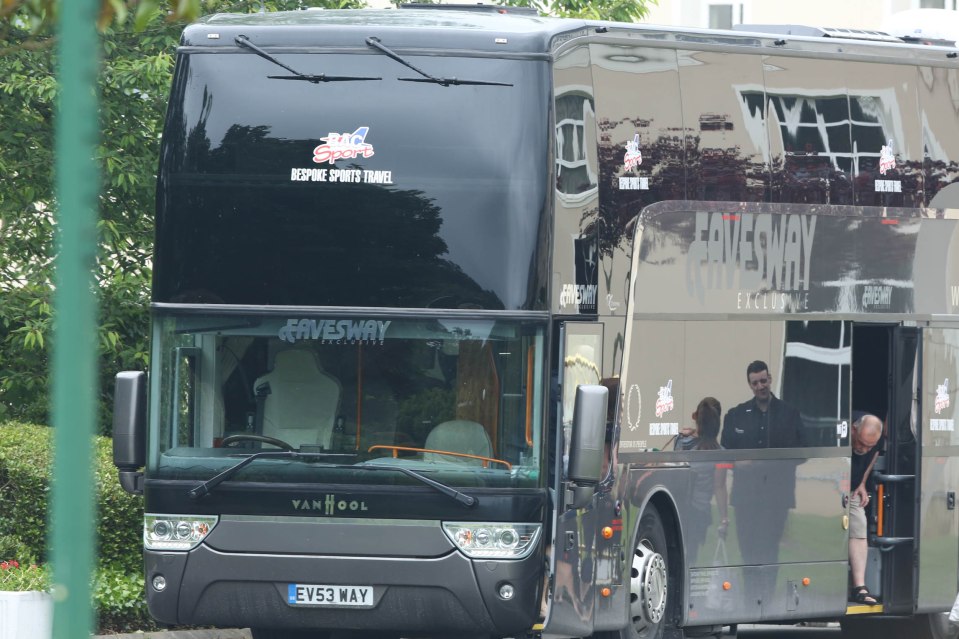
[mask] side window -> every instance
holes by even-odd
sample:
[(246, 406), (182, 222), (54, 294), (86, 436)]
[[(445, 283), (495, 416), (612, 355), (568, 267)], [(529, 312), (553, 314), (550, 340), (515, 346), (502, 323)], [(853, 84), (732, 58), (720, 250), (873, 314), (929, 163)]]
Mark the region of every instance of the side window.
[[(853, 153), (851, 138), (848, 92), (842, 74), (822, 73), (822, 61), (769, 56), (764, 59), (768, 130), (773, 179), (773, 202), (852, 204)], [(814, 85), (810, 85), (810, 78), (816, 78)]]
[(564, 325), (565, 336), (562, 369), (562, 423), (564, 439), (564, 469), (568, 458), (569, 441), (573, 415), (576, 388), (581, 385), (599, 385), (602, 379), (603, 325), (596, 323), (570, 323)]
[(919, 71), (919, 106), (921, 111), (922, 147), (924, 158), (926, 203), (930, 206), (942, 208), (955, 207), (959, 197), (950, 186), (959, 179), (959, 166), (955, 160), (959, 155), (959, 119), (955, 115), (959, 107), (959, 71), (953, 69), (922, 67)]
[(791, 321), (786, 323), (782, 392), (782, 400), (797, 407), (802, 418), (802, 444), (806, 446), (840, 446), (846, 443), (848, 435), (850, 396), (850, 374), (852, 362), (851, 339), (851, 325), (847, 322), (835, 321), (807, 322)]
[(769, 182), (768, 147), (763, 98), (763, 68), (760, 56), (696, 51), (680, 51), (679, 63), (686, 141), (687, 189), (688, 199), (763, 202), (767, 197)]
[(921, 426), (923, 447), (933, 447), (956, 446), (959, 440), (955, 424), (959, 408), (957, 404), (957, 385), (956, 381), (959, 377), (959, 330), (951, 329), (929, 329), (925, 332), (923, 344), (923, 361), (925, 382), (923, 389)]
[[(833, 322), (761, 321), (636, 321), (624, 376), (620, 451), (626, 453), (639, 450), (714, 449), (718, 445), (732, 449), (792, 448), (808, 446), (839, 446), (846, 442), (842, 424), (848, 417), (851, 352), (848, 322)], [(713, 416), (718, 412), (722, 420), (704, 420), (700, 409), (705, 405)]]

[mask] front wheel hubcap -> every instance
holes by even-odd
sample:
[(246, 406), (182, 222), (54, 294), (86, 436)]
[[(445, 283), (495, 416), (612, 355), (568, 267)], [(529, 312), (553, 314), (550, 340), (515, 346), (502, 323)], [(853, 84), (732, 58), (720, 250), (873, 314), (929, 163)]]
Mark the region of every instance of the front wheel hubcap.
[(640, 635), (652, 624), (658, 624), (665, 614), (668, 582), (666, 562), (663, 557), (649, 546), (648, 542), (644, 540), (639, 544), (634, 555), (631, 577), (631, 615), (634, 626)]

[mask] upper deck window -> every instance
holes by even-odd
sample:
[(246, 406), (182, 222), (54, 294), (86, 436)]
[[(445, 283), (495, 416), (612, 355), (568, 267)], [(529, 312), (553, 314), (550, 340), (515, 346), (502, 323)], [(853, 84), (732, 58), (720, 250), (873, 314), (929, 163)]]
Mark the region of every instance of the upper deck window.
[(248, 304), (514, 309), (541, 308), (546, 269), (536, 255), (545, 249), (540, 228), (545, 210), (548, 148), (547, 63), (530, 60), (409, 55), (410, 60), (438, 76), (502, 82), (511, 86), (449, 86), (401, 80), (416, 74), (381, 54), (274, 54), (302, 74), (383, 79), (317, 83), (270, 78), (290, 74), (258, 56), (245, 52), (234, 55), (181, 54), (164, 137), (158, 196), (155, 300), (164, 302), (195, 301)]

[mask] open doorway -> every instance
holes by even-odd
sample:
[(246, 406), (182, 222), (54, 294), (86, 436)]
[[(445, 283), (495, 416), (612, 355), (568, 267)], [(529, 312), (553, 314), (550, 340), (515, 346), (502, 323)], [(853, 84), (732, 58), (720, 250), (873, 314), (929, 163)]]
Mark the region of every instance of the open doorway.
[(919, 329), (890, 324), (853, 324), (851, 409), (875, 414), (884, 423), (885, 451), (878, 459), (873, 471), (886, 478), (874, 482), (867, 514), (869, 552), (866, 570), (866, 584), (870, 592), (880, 597), (886, 612), (911, 612), (915, 579), (912, 560), (915, 547), (917, 471), (917, 444), (911, 423), (911, 413), (916, 390), (916, 358), (919, 339)]

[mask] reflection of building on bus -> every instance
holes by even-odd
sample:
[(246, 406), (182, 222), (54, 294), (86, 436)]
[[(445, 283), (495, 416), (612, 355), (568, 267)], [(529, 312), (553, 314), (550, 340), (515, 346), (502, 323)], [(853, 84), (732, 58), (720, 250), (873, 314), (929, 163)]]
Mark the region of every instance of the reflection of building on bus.
[[(959, 581), (955, 381), (959, 376), (959, 62), (955, 48), (906, 44), (886, 36), (790, 27), (717, 32), (540, 18), (521, 8), (442, 7), (378, 11), (305, 11), (212, 17), (186, 29), (179, 49), (159, 172), (150, 374), (127, 372), (118, 378), (115, 442), (122, 486), (144, 496), (146, 596), (151, 615), (167, 624), (249, 626), (255, 639), (330, 635), (599, 637), (613, 639), (715, 636), (741, 623), (839, 620), (849, 636), (937, 637)], [(878, 462), (868, 524), (866, 584), (881, 606), (849, 605), (847, 516), (852, 406), (882, 418), (888, 446)], [(699, 435), (715, 444), (675, 449), (703, 397), (725, 408)], [(765, 363), (762, 380), (743, 370), (755, 360)]]

